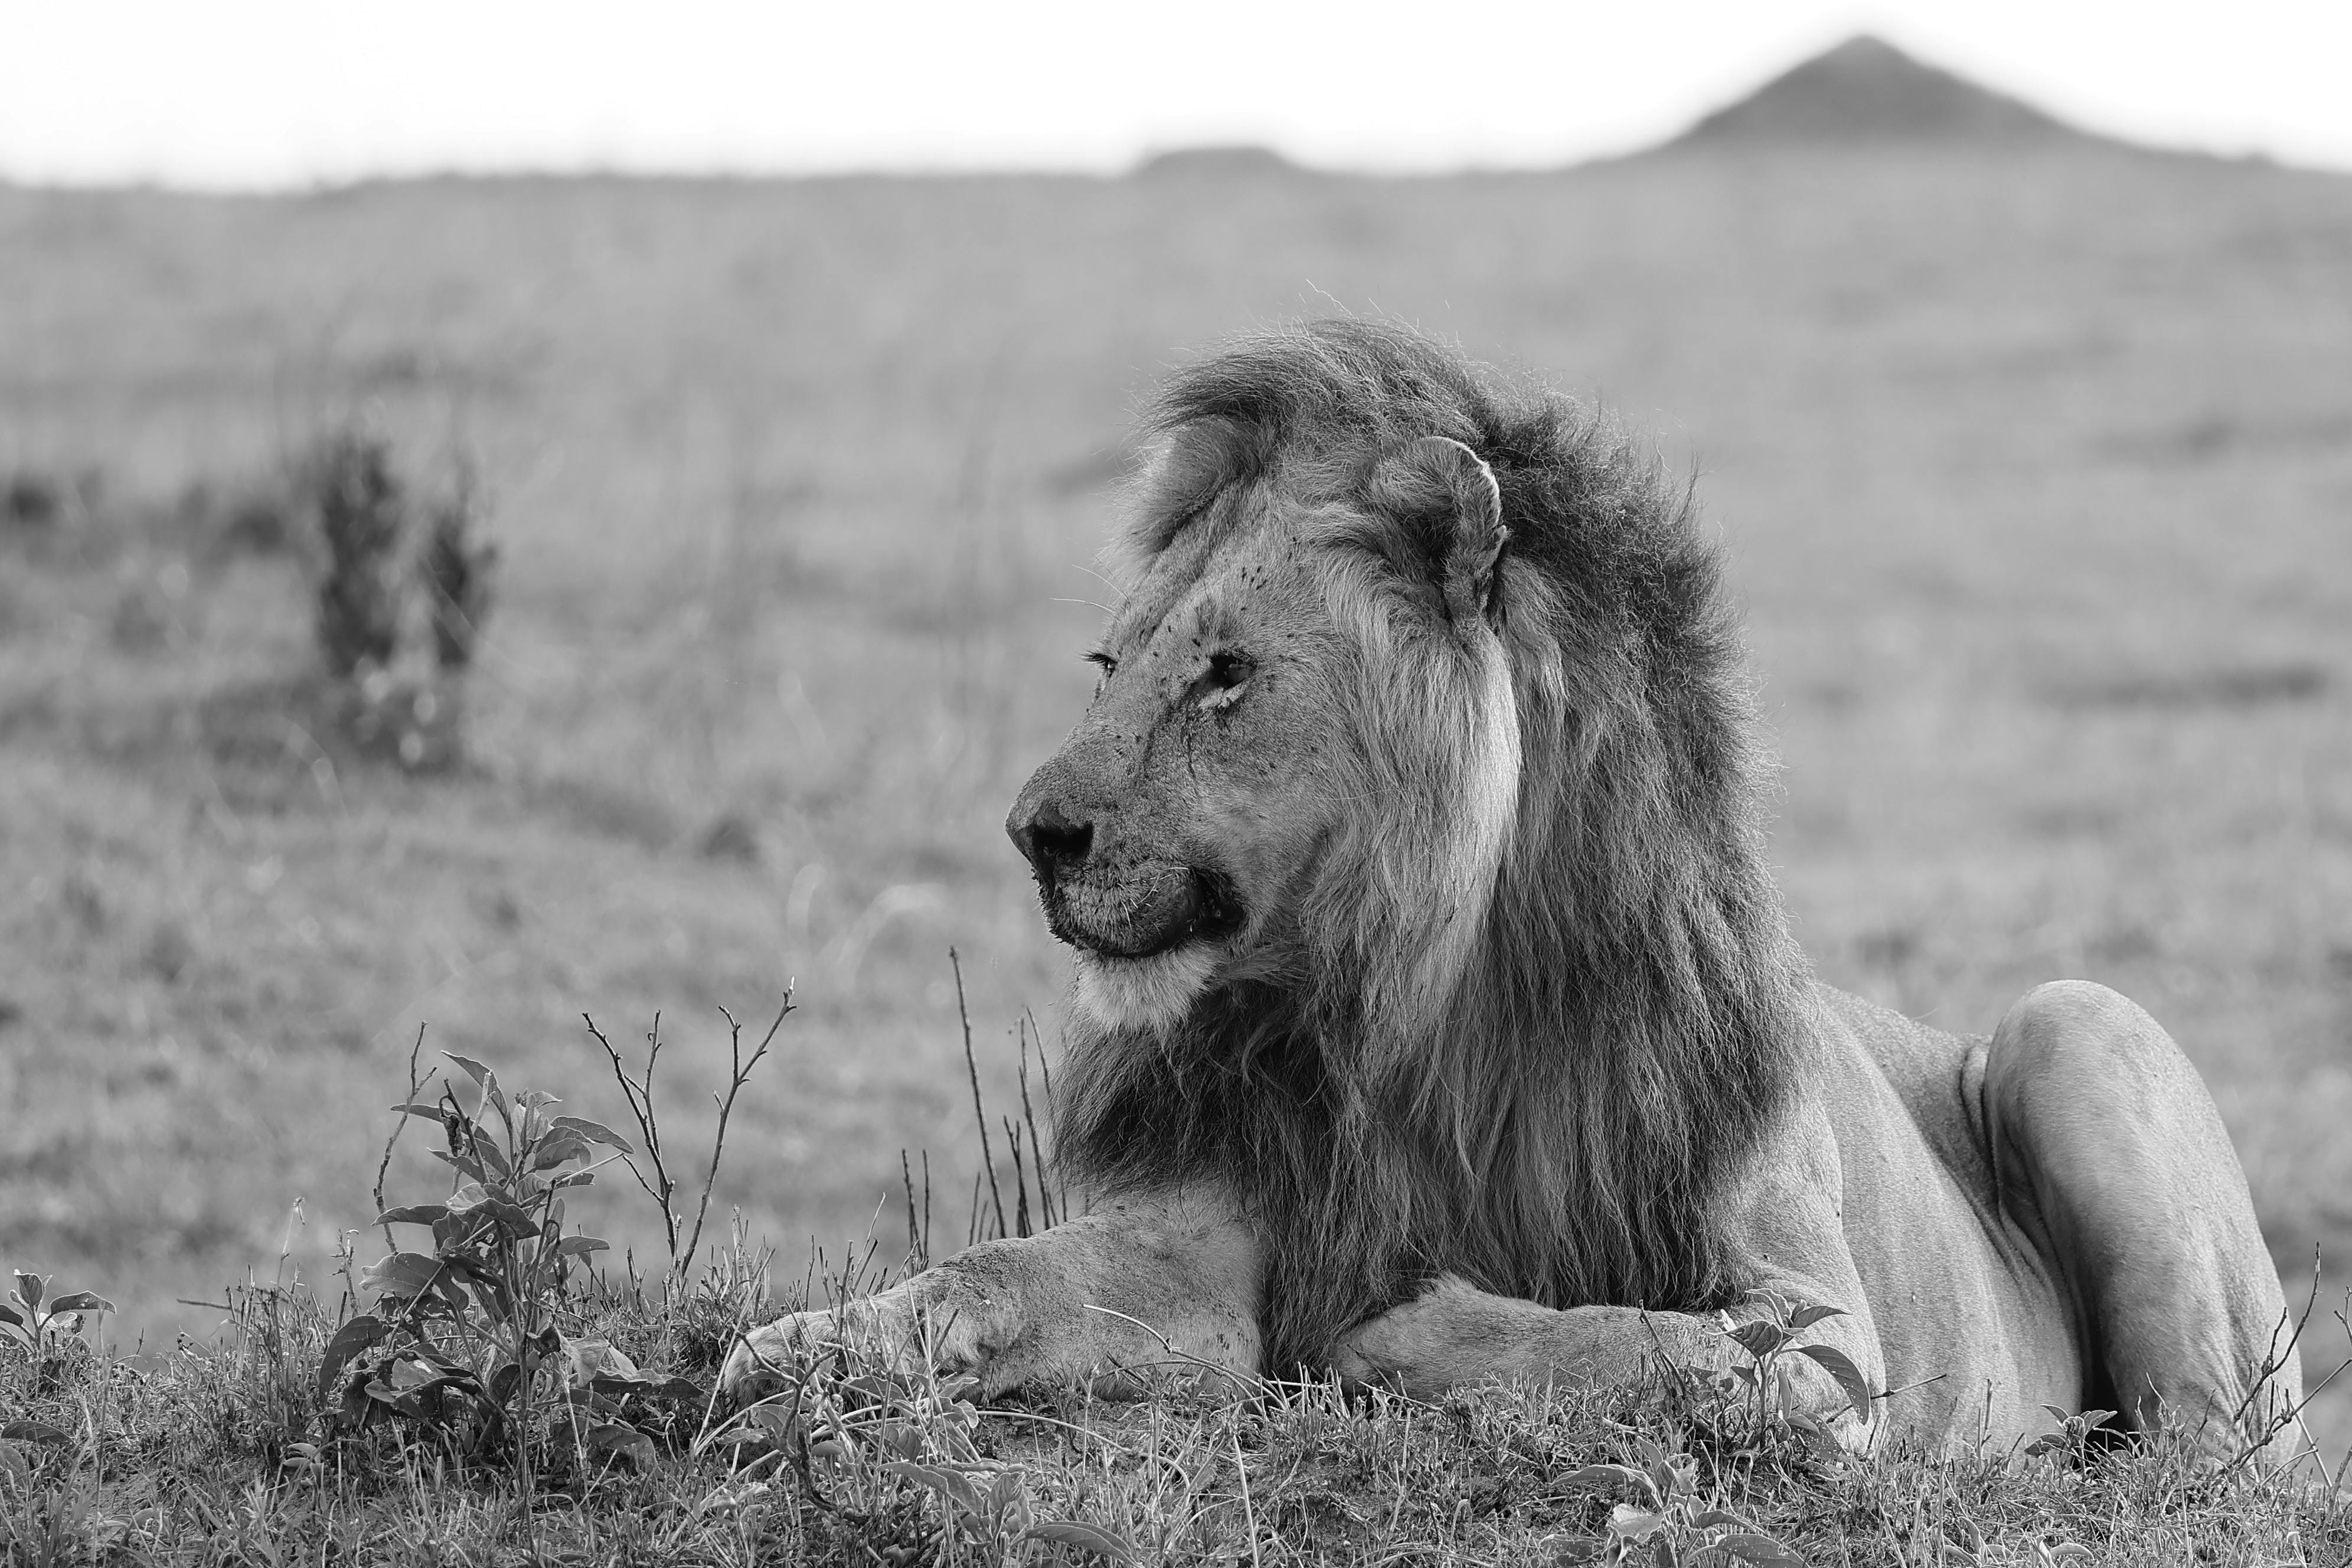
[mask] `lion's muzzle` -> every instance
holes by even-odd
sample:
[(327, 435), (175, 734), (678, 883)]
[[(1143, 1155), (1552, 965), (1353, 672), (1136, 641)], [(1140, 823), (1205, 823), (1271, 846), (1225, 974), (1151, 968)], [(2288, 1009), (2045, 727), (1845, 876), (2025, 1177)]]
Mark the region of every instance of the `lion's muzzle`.
[(1237, 909), (1223, 878), (1165, 856), (1134, 852), (1116, 841), (1115, 825), (1101, 823), (1034, 785), (1007, 821), (1008, 833), (1032, 866), (1048, 927), (1058, 940), (1112, 958), (1143, 958), (1203, 935), (1223, 934), (1237, 923)]
[(1039, 879), (1041, 900), (1050, 930), (1058, 939), (1108, 957), (1140, 958), (1171, 948), (1201, 933), (1206, 903), (1200, 877), (1187, 867), (1163, 863), (1135, 868), (1118, 877), (1087, 870), (1074, 876)]

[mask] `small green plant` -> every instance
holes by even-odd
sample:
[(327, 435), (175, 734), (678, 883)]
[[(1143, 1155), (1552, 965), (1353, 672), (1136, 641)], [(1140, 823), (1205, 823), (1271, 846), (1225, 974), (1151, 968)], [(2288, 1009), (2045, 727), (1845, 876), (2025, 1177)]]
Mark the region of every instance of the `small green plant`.
[[(65, 1379), (67, 1346), (82, 1347), (81, 1336), (89, 1315), (115, 1310), (113, 1304), (86, 1290), (47, 1295), (47, 1281), (38, 1275), (18, 1270), (5, 1304), (0, 1304), (0, 1342), (22, 1348), (32, 1371), (32, 1390), (36, 1394), (49, 1391)], [(0, 1489), (28, 1484), (33, 1469), (31, 1444), (63, 1448), (73, 1441), (68, 1432), (51, 1423), (13, 1415), (0, 1421)]]
[[(648, 1376), (608, 1341), (585, 1337), (581, 1326), (617, 1299), (589, 1262), (606, 1242), (565, 1227), (567, 1196), (593, 1184), (602, 1166), (621, 1161), (660, 1205), (672, 1260), (660, 1300), (681, 1326), (723, 1304), (731, 1334), (746, 1246), (739, 1234), (729, 1268), (714, 1270), (709, 1292), (686, 1290), (686, 1272), (698, 1250), (735, 1101), (793, 1007), (788, 991), (764, 1037), (746, 1055), (740, 1026), (729, 1018), (731, 1070), (690, 1229), (677, 1207), (652, 1090), (660, 1039), (657, 1020), (644, 1073), (634, 1080), (592, 1019), (587, 1027), (607, 1054), (645, 1142), (641, 1149), (603, 1123), (558, 1111), (562, 1102), (542, 1090), (507, 1091), (488, 1064), (453, 1053), (437, 1099), (421, 1099), (415, 1052), (377, 1176), (378, 1221), (392, 1251), (357, 1274), (356, 1288), (374, 1304), (342, 1323), (324, 1346), (317, 1373), (318, 1397), (336, 1403), (338, 1427), (346, 1436), (392, 1420), (454, 1459), (511, 1463), (527, 1494), (541, 1456), (570, 1458), (575, 1470), (617, 1458), (646, 1468), (663, 1450), (686, 1447), (709, 1403), (708, 1389), (684, 1377)], [(400, 1132), (414, 1116), (437, 1126), (443, 1145), (430, 1153), (451, 1169), (452, 1191), (439, 1202), (385, 1206), (383, 1186)], [(394, 1226), (429, 1231), (430, 1247), (402, 1247)], [(320, 1466), (323, 1454), (312, 1444), (293, 1456), (304, 1468)]]
[(2118, 1414), (2107, 1409), (2090, 1409), (2073, 1415), (2053, 1405), (2042, 1406), (2060, 1425), (2031, 1441), (2024, 1450), (2031, 1457), (2054, 1456), (2080, 1465), (2088, 1461), (2095, 1435)]
[(1570, 1484), (1619, 1485), (1633, 1492), (1638, 1501), (1615, 1505), (1601, 1537), (1569, 1547), (1560, 1559), (1565, 1562), (1622, 1564), (1638, 1561), (1663, 1568), (1676, 1568), (1708, 1552), (1749, 1563), (1802, 1565), (1804, 1559), (1778, 1540), (1722, 1506), (1699, 1496), (1696, 1484), (1697, 1461), (1688, 1454), (1672, 1454), (1653, 1437), (1637, 1436), (1633, 1443), (1636, 1464), (1602, 1463), (1585, 1466), (1567, 1478)]
[(113, 1303), (84, 1289), (47, 1297), (47, 1281), (39, 1275), (18, 1270), (6, 1303), (0, 1303), (0, 1342), (14, 1342), (22, 1348), (36, 1365), (44, 1364), (64, 1342), (82, 1333), (89, 1315), (114, 1311)]
[(1724, 1317), (1723, 1332), (1750, 1358), (1732, 1365), (1717, 1378), (1717, 1390), (1731, 1397), (1744, 1412), (1755, 1438), (1760, 1444), (1776, 1432), (1792, 1432), (1822, 1456), (1834, 1456), (1842, 1450), (1827, 1422), (1800, 1404), (1791, 1355), (1810, 1360), (1832, 1376), (1858, 1417), (1867, 1419), (1875, 1395), (1853, 1361), (1832, 1345), (1799, 1343), (1799, 1336), (1819, 1322), (1845, 1314), (1843, 1309), (1821, 1303), (1796, 1304), (1777, 1291), (1764, 1288), (1750, 1296), (1763, 1310), (1741, 1323)]
[(426, 1228), (431, 1250), (394, 1250), (361, 1273), (360, 1289), (376, 1298), (375, 1308), (346, 1321), (326, 1345), (318, 1377), (322, 1397), (341, 1380), (341, 1417), (350, 1430), (396, 1415), (460, 1458), (513, 1457), (528, 1480), (538, 1411), (560, 1405), (582, 1454), (650, 1456), (645, 1433), (617, 1417), (627, 1394), (675, 1399), (697, 1393), (646, 1379), (610, 1346), (568, 1340), (560, 1327), (573, 1271), (607, 1243), (588, 1235), (564, 1233), (566, 1193), (590, 1185), (600, 1163), (630, 1152), (623, 1138), (595, 1121), (555, 1112), (560, 1100), (538, 1089), (507, 1095), (491, 1068), (468, 1058), (448, 1054), (471, 1088), (470, 1106), (453, 1083), (432, 1103), (411, 1100), (394, 1109), (437, 1123), (445, 1144), (432, 1154), (451, 1167), (456, 1186), (442, 1202), (386, 1208), (377, 1224)]

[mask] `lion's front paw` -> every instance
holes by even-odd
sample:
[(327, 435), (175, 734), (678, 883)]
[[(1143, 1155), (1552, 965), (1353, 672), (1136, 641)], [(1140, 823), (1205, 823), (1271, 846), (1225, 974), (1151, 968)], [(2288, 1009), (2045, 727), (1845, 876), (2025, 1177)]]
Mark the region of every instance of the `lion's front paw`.
[(840, 1343), (841, 1327), (832, 1312), (798, 1313), (745, 1331), (730, 1354), (719, 1376), (719, 1395), (722, 1402), (737, 1405), (749, 1404), (792, 1386), (817, 1353)]
[(1385, 1384), (1416, 1397), (1433, 1397), (1458, 1384), (1509, 1380), (1521, 1375), (1529, 1314), (1544, 1314), (1545, 1309), (1489, 1295), (1454, 1276), (1439, 1278), (1417, 1296), (1358, 1326), (1341, 1337), (1333, 1353), (1333, 1367), (1347, 1382)]
[(912, 1373), (926, 1370), (947, 1375), (977, 1370), (987, 1357), (981, 1333), (981, 1313), (923, 1309), (903, 1289), (844, 1304), (834, 1310), (801, 1312), (746, 1331), (730, 1352), (720, 1377), (720, 1396), (740, 1405), (792, 1387), (814, 1372)]

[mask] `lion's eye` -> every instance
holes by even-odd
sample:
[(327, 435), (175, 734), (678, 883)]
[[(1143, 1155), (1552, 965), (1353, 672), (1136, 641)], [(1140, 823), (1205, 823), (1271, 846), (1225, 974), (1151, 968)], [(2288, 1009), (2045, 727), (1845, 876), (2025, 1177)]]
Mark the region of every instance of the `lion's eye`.
[(1118, 667), (1118, 659), (1104, 650), (1093, 650), (1084, 655), (1084, 659), (1098, 668), (1106, 679), (1114, 674)]
[(1255, 671), (1255, 663), (1247, 655), (1230, 651), (1223, 651), (1210, 656), (1207, 668), (1194, 685), (1201, 709), (1213, 711), (1229, 706), (1239, 699), (1242, 689)]

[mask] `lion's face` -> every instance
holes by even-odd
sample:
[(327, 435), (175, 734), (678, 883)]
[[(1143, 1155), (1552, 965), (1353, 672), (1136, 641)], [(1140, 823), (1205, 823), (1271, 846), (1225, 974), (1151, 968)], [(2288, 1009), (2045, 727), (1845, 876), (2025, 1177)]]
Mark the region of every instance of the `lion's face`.
[(1488, 612), (1504, 530), (1495, 476), (1465, 445), (1438, 437), (1409, 440), (1363, 464), (1300, 464), (1293, 479), (1236, 475), (1232, 443), (1213, 425), (1180, 435), (1144, 510), (1151, 562), (1094, 656), (1106, 674), (1084, 721), (1023, 790), (1006, 826), (1034, 870), (1050, 928), (1077, 950), (1076, 1005), (1098, 1025), (1164, 1027), (1284, 921), (1322, 958), (1391, 972), (1385, 1005), (1417, 1004), (1444, 986), (1467, 951), (1509, 826), (1519, 763), (1511, 681)]
[(1105, 1025), (1168, 1024), (1298, 890), (1338, 821), (1337, 760), (1345, 744), (1333, 675), (1345, 652), (1293, 510), (1263, 490), (1229, 499), (1223, 527), (1193, 529), (1160, 554), (1089, 658), (1103, 668), (1103, 679), (1079, 727), (1023, 788), (1007, 829), (1033, 867), (1049, 928), (1077, 951), (1077, 1005)]

